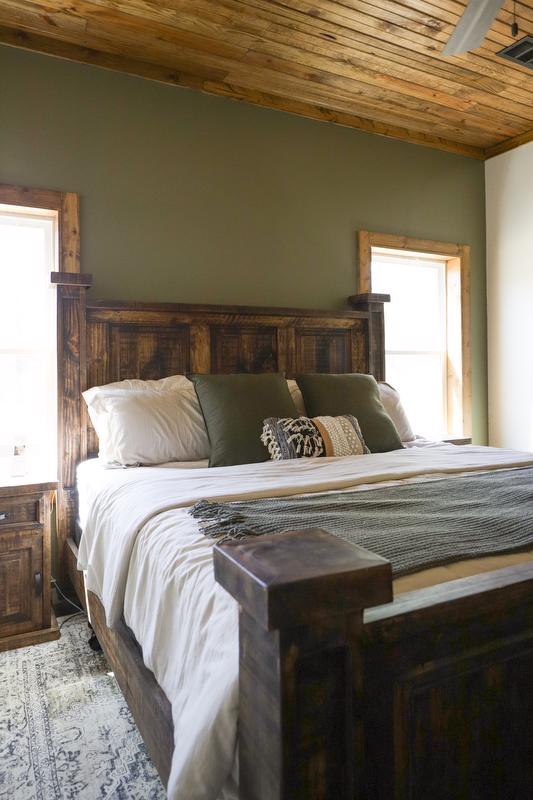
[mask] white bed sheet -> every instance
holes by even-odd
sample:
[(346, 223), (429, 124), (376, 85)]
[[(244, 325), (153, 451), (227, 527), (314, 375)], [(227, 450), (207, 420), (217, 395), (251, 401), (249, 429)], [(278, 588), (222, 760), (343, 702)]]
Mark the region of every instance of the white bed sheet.
[(123, 615), (142, 647), (144, 660), (171, 701), (175, 734), (175, 749), (168, 789), (170, 800), (233, 800), (237, 797), (236, 768), (238, 685), (238, 618), (236, 602), (213, 580), (212, 542), (198, 532), (197, 523), (186, 511), (197, 500), (276, 496), (367, 488), (403, 481), (422, 480), (466, 472), (533, 465), (533, 454), (472, 446), (459, 447), (420, 441), (409, 449), (357, 457), (284, 461), (211, 469), (197, 465), (179, 470), (160, 467), (105, 471), (96, 460), (79, 466), (78, 485), (83, 508), (83, 534), (79, 551), (79, 566), (86, 571), (87, 586), (102, 600), (110, 627)]

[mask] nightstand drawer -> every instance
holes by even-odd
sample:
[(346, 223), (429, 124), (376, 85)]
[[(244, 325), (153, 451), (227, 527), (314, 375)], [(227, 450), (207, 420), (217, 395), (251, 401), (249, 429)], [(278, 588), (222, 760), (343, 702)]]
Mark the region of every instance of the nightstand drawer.
[(0, 498), (0, 530), (8, 526), (35, 523), (42, 524), (41, 495), (29, 495), (20, 497), (8, 497)]

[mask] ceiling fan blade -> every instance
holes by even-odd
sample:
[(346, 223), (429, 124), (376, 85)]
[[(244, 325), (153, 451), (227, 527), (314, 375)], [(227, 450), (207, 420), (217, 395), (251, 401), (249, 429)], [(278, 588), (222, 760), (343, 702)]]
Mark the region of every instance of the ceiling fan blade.
[(495, 17), (503, 5), (505, 0), (470, 0), (470, 1), (455, 29), (443, 50), (443, 55), (457, 55), (475, 49), (480, 46)]

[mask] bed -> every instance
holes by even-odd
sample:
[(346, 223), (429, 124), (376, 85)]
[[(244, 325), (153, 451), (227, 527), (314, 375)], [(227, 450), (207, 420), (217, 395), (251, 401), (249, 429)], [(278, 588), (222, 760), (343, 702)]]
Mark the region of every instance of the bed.
[[(59, 388), (62, 468), (58, 524), (61, 565), (83, 602), (158, 769), (173, 798), (216, 800), (288, 798), (529, 798), (533, 792), (533, 747), (528, 733), (533, 706), (530, 676), (533, 663), (533, 564), (527, 551), (443, 568), (447, 574), (420, 573), (392, 586), (390, 566), (384, 559), (317, 530), (280, 534), (247, 544), (214, 545), (201, 535), (187, 511), (196, 499), (338, 491), (427, 478), (445, 481), (450, 475), (525, 468), (532, 464), (531, 455), (475, 447), (425, 446), (370, 458), (365, 467), (339, 459), (321, 459), (312, 464), (272, 463), (210, 471), (203, 465), (118, 471), (103, 476), (95, 459), (96, 440), (80, 398), (82, 389), (127, 377), (155, 378), (184, 372), (369, 372), (383, 379), (383, 297), (359, 296), (351, 312), (133, 304), (86, 304), (87, 276), (58, 278), (61, 370)], [(79, 517), (84, 531), (79, 550), (74, 533)], [(85, 586), (77, 561), (89, 567)], [(139, 496), (152, 498), (148, 506), (131, 502)]]

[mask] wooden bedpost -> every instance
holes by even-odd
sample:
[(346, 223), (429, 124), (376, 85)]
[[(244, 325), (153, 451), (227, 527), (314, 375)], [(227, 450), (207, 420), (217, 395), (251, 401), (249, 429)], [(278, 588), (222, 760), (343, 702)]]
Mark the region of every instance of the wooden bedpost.
[(58, 363), (58, 470), (59, 482), (57, 516), (57, 578), (63, 584), (66, 578), (65, 551), (67, 537), (71, 535), (77, 515), (76, 482), (76, 466), (86, 457), (87, 447), (81, 392), (85, 389), (86, 345), (86, 293), (92, 283), (92, 276), (87, 274), (55, 272), (51, 274), (51, 282), (57, 286), (57, 307), (58, 339), (57, 343)]
[(361, 718), (363, 609), (389, 602), (392, 598), (391, 566), (386, 560), (322, 530), (315, 529), (266, 536), (214, 547), (215, 578), (240, 603), (240, 644), (239, 783), (241, 800), (352, 800), (359, 796), (363, 743)]
[(390, 302), (390, 295), (384, 294), (367, 293), (354, 295), (347, 298), (350, 305), (355, 311), (369, 311), (369, 328), (367, 340), (368, 346), (368, 358), (369, 364), (368, 371), (378, 380), (385, 380), (385, 341), (384, 318), (384, 303)]

